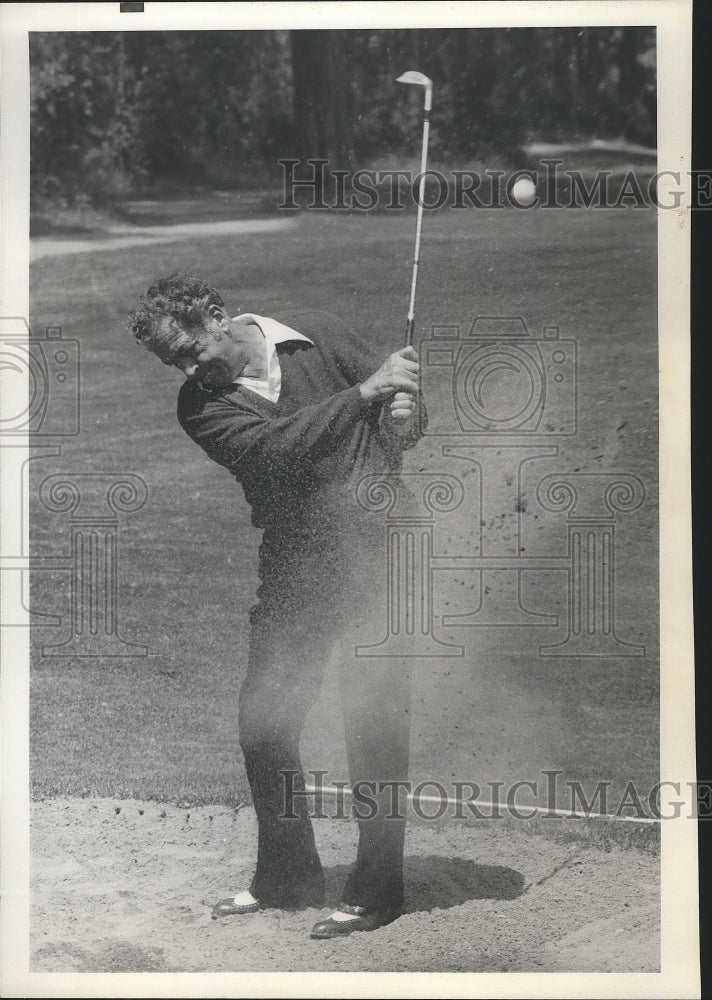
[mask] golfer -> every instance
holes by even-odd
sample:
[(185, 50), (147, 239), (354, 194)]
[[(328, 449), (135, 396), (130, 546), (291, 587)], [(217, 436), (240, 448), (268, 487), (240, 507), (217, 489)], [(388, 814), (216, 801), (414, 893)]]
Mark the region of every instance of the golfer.
[(409, 346), (378, 362), (371, 347), (331, 314), (307, 311), (292, 314), (282, 322), (249, 313), (230, 318), (219, 293), (199, 277), (178, 273), (156, 280), (129, 319), (130, 330), (165, 364), (178, 367), (186, 377), (178, 397), (178, 420), (189, 436), (241, 484), (255, 527), (263, 530), (259, 554), (258, 603), (250, 610), (250, 639), (247, 672), (239, 694), (238, 731), (258, 824), (257, 866), (250, 884), (213, 907), (213, 917), (248, 914), (267, 907), (295, 909), (324, 905), (324, 876), (315, 844), (298, 745), (308, 712), (318, 697), (325, 666), (336, 649), (340, 651), (340, 690), (351, 786), (369, 787), (370, 803), (356, 813), (359, 835), (356, 861), (344, 885), (338, 909), (311, 929), (312, 937), (328, 938), (377, 929), (402, 914), (405, 817), (393, 807), (393, 784), (407, 780), (410, 691), (409, 661), (357, 656), (356, 646), (378, 643), (385, 632), (385, 531), (380, 516), (364, 511), (355, 501), (356, 486), (366, 474), (398, 475), (404, 450), (417, 442), (421, 424), (417, 353)]

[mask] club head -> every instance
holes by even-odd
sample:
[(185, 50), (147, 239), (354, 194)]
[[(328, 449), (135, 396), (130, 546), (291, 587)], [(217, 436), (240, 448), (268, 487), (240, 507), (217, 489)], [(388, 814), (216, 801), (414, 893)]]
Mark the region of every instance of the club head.
[(431, 107), (433, 84), (432, 80), (420, 72), (414, 71), (408, 71), (397, 78), (396, 82), (400, 82), (406, 84), (421, 86), (425, 88), (425, 110), (429, 111)]

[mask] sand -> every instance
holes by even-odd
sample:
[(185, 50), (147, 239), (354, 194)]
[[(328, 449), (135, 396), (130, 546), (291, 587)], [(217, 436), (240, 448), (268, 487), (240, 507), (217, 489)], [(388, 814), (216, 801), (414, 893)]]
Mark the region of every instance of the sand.
[(327, 907), (294, 912), (267, 910), (252, 915), (211, 920), (210, 909), (214, 901), (248, 886), (257, 839), (254, 811), (217, 806), (190, 808), (152, 802), (87, 798), (46, 800), (32, 804), (31, 972), (425, 971), (430, 972), (650, 972), (659, 971), (659, 857), (632, 849), (601, 850), (582, 843), (547, 838), (492, 819), (478, 825), (411, 823), (406, 844), (406, 914), (388, 927), (334, 941), (311, 940), (308, 929), (338, 903), (339, 891), (355, 853), (356, 827), (352, 820), (315, 820), (316, 835), (327, 878)]

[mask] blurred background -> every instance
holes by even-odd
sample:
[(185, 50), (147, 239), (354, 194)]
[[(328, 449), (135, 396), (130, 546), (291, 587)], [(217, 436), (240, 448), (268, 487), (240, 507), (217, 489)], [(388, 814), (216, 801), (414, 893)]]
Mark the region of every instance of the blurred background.
[(435, 97), (430, 149), (432, 165), (445, 161), (450, 169), (478, 164), (508, 168), (521, 164), (522, 147), (529, 142), (574, 143), (597, 137), (654, 147), (656, 142), (655, 28), (621, 27), (422, 30), (348, 30), (120, 32), (31, 33), (31, 143), (32, 205), (35, 224), (42, 214), (70, 207), (110, 208), (127, 197), (193, 193), (215, 188), (265, 190), (277, 187), (282, 179), (279, 157), (325, 157), (336, 170), (375, 166), (389, 154), (411, 154), (422, 110), (421, 98), (393, 85), (397, 74), (414, 67), (435, 80)]

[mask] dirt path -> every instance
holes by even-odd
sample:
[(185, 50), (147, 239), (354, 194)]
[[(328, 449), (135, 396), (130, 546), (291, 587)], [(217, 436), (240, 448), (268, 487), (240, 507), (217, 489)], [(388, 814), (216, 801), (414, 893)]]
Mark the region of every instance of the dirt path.
[[(209, 906), (217, 899), (248, 884), (257, 832), (253, 812), (213, 806), (188, 809), (137, 800), (59, 799), (34, 804), (32, 824), (32, 972), (66, 972), (397, 971), (457, 972), (461, 971), (648, 972), (659, 971), (658, 858), (630, 850), (605, 852), (581, 845), (556, 842), (490, 822), (477, 827), (411, 825), (406, 846), (406, 913), (397, 922), (376, 932), (332, 942), (310, 940), (307, 930), (327, 909), (288, 913), (271, 909), (248, 917), (211, 921)], [(319, 849), (327, 871), (328, 904), (333, 907), (355, 849), (355, 824), (326, 820), (315, 823)]]
[(103, 235), (92, 238), (73, 238), (33, 237), (30, 242), (30, 260), (34, 262), (44, 257), (122, 249), (153, 244), (170, 243), (182, 239), (254, 234), (283, 231), (295, 227), (296, 221), (292, 219), (263, 219), (259, 220), (225, 220), (210, 222), (200, 222), (161, 226), (115, 226), (106, 228)]

